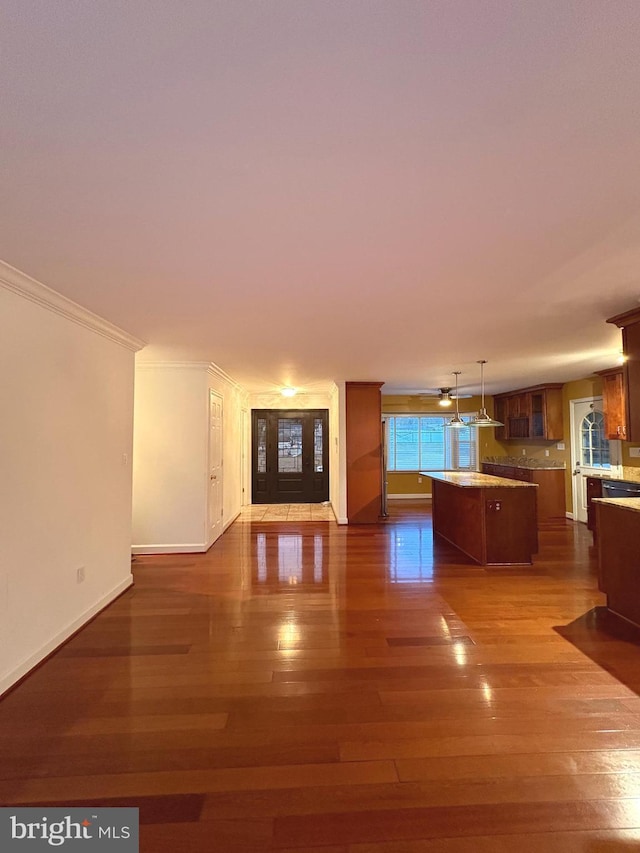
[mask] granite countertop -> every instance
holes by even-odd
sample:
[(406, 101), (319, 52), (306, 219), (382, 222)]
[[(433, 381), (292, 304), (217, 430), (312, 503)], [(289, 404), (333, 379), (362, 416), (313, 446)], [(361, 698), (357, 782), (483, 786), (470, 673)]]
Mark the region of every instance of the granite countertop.
[(483, 460), (482, 464), (497, 465), (527, 469), (544, 470), (565, 470), (565, 463), (541, 462), (539, 460), (523, 457), (496, 457)]
[(623, 467), (623, 472), (621, 476), (615, 475), (615, 476), (608, 473), (589, 474), (588, 477), (607, 480), (615, 482), (621, 482), (640, 483), (640, 468)]
[(640, 513), (640, 498), (594, 498), (593, 501), (599, 503), (615, 506), (626, 510)]
[(426, 476), (439, 481), (463, 488), (538, 488), (537, 484), (531, 483), (474, 472), (432, 472), (420, 472), (420, 476)]

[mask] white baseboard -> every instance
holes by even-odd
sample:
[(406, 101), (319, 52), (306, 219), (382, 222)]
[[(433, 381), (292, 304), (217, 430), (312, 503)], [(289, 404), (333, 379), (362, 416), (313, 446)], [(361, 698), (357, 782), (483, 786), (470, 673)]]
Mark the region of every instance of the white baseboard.
[(4, 674), (0, 679), (0, 696), (26, 675), (48, 656), (55, 651), (67, 640), (97, 614), (106, 607), (133, 584), (133, 576), (129, 575), (108, 593), (100, 599), (55, 635), (36, 652), (31, 655), (12, 670)]
[(238, 510), (233, 517), (228, 520), (224, 525), (223, 530), (223, 532), (225, 532), (241, 514), (241, 510)]
[(574, 519), (574, 515), (573, 512), (566, 512), (565, 514), (567, 518), (572, 520)]
[(431, 501), (432, 495), (429, 493), (419, 493), (417, 494), (388, 494), (386, 499), (390, 500), (422, 499)]
[(186, 544), (162, 544), (134, 545), (131, 550), (133, 555), (153, 555), (177, 553), (203, 553), (207, 551), (209, 546), (205, 543), (188, 543)]

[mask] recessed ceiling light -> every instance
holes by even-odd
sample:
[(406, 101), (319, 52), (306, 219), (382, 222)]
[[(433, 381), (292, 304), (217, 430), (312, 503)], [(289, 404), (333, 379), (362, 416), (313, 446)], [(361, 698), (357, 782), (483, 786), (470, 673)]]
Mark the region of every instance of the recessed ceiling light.
[(284, 387), (286, 388), (282, 388), (281, 392), (282, 396), (289, 397), (293, 397), (297, 393), (297, 389), (290, 387)]

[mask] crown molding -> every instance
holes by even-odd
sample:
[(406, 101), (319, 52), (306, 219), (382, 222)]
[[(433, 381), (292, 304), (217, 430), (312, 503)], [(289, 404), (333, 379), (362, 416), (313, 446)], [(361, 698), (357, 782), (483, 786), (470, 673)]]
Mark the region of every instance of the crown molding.
[(234, 388), (244, 391), (241, 385), (215, 363), (212, 362), (208, 364), (207, 372), (212, 376), (220, 379)]
[(0, 260), (0, 286), (33, 303), (98, 334), (134, 352), (143, 348), (146, 343), (130, 334), (17, 269)]
[(190, 369), (194, 370), (207, 371), (210, 365), (210, 362), (186, 361), (146, 361), (138, 360), (136, 363), (136, 369)]
[(139, 360), (136, 365), (136, 369), (167, 369), (198, 370), (205, 372), (210, 376), (220, 379), (231, 387), (239, 390), (244, 391), (243, 387), (221, 368), (213, 362), (197, 361), (145, 361)]

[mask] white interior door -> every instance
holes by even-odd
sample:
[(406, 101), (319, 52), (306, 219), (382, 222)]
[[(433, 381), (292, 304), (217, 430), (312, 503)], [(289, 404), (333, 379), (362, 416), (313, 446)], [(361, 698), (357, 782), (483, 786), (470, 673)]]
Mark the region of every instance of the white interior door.
[(573, 519), (587, 523), (587, 514), (586, 478), (590, 476), (601, 476), (610, 471), (609, 443), (604, 430), (604, 417), (602, 411), (602, 397), (571, 400), (571, 430), (572, 440), (571, 453), (573, 480)]
[(210, 545), (221, 535), (223, 528), (223, 485), (222, 466), (223, 462), (222, 451), (222, 426), (223, 404), (223, 397), (210, 389), (209, 410), (209, 477), (208, 510), (209, 534), (208, 544)]

